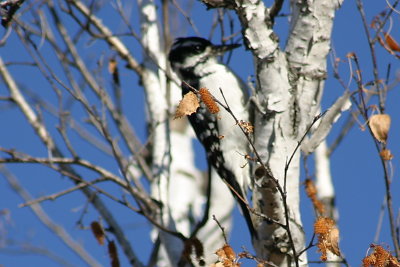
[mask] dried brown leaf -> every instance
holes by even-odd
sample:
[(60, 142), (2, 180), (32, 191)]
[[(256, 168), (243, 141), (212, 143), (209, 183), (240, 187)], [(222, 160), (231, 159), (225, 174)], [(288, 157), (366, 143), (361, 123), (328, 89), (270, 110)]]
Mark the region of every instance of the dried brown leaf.
[(370, 255), (365, 257), (362, 261), (362, 263), (363, 267), (368, 267), (375, 264), (376, 260), (375, 255), (373, 254)]
[(325, 213), (325, 209), (324, 205), (317, 197), (317, 190), (312, 180), (310, 179), (306, 179), (304, 183), (305, 185), (305, 190), (307, 195), (310, 199), (312, 202), (314, 207), (318, 212), (321, 215)]
[(109, 60), (108, 66), (108, 70), (110, 74), (114, 74), (117, 70), (117, 61), (113, 58)]
[(314, 224), (314, 232), (317, 234), (328, 234), (331, 229), (332, 229), (334, 225), (334, 221), (332, 219), (325, 217), (319, 217), (315, 223)]
[(324, 202), (319, 201), (321, 200), (315, 199), (315, 201), (313, 201), (314, 208), (318, 211), (319, 214), (324, 214), (325, 212), (325, 207), (323, 203)]
[(111, 261), (111, 266), (114, 267), (119, 267), (120, 265), (118, 256), (118, 252), (115, 244), (114, 241), (110, 241), (108, 244), (108, 250)]
[(388, 132), (390, 128), (391, 120), (390, 116), (387, 114), (378, 114), (371, 116), (369, 120), (369, 125), (373, 134), (376, 139), (380, 142), (386, 143), (388, 135)]
[(225, 244), (222, 248), (218, 249), (215, 253), (218, 257), (219, 262), (222, 263), (222, 266), (227, 267), (238, 267), (241, 265), (240, 264), (236, 262), (236, 254), (232, 248), (227, 244)]
[(340, 256), (339, 243), (339, 232), (338, 228), (334, 227), (330, 232), (328, 238), (329, 236), (329, 242), (330, 246), (328, 249), (334, 254), (338, 256)]
[(249, 122), (248, 122), (241, 120), (238, 124), (243, 128), (246, 133), (253, 133), (254, 131), (254, 126), (251, 126), (253, 125)]
[(224, 245), (223, 249), (227, 258), (231, 260), (235, 260), (236, 256), (236, 254), (232, 248), (232, 247), (226, 244), (227, 245)]
[(382, 267), (386, 266), (386, 264), (390, 256), (390, 253), (384, 249), (384, 248), (380, 246), (376, 246), (375, 249), (374, 253), (376, 258), (375, 262), (375, 266), (378, 267)]
[(193, 92), (188, 92), (190, 93), (185, 94), (183, 98), (180, 102), (177, 109), (175, 114), (174, 119), (180, 118), (186, 115), (190, 115), (196, 112), (196, 111), (200, 105), (197, 97)]
[(381, 246), (372, 244), (370, 247), (373, 248), (373, 252), (362, 260), (363, 266), (364, 267), (371, 267), (369, 266), (378, 267), (400, 267), (400, 264), (396, 258), (396, 257), (392, 255), (389, 251), (385, 249)]
[(315, 197), (317, 193), (317, 190), (312, 180), (310, 179), (306, 179), (304, 183), (305, 185), (305, 189), (307, 196), (311, 199)]
[(118, 84), (119, 86), (119, 78), (118, 65), (116, 60), (114, 59), (116, 58), (113, 58), (109, 60), (108, 67), (109, 72), (112, 74), (113, 79), (114, 83)]
[(388, 267), (400, 267), (400, 264), (396, 257), (395, 257), (391, 255), (391, 258), (390, 256)]
[(339, 231), (335, 225), (335, 221), (330, 218), (324, 217), (319, 217), (314, 225), (314, 231), (318, 236), (318, 241), (317, 245), (318, 249), (321, 253), (320, 259), (323, 261), (327, 261), (327, 255), (328, 251), (339, 256), (340, 256), (340, 252), (338, 242), (339, 244)]
[(388, 47), (392, 50), (398, 52), (400, 52), (400, 47), (399, 45), (393, 37), (391, 37), (391, 35), (387, 33), (384, 34), (385, 40), (385, 41)]
[(387, 161), (392, 160), (394, 156), (393, 155), (389, 149), (384, 149), (380, 152), (380, 157), (381, 155), (382, 159)]
[(397, 57), (396, 53), (394, 51), (389, 48), (385, 41), (381, 36), (377, 36), (377, 39), (381, 46), (386, 49), (389, 53)]
[(92, 232), (94, 235), (97, 241), (100, 245), (104, 245), (105, 233), (102, 227), (97, 221), (93, 221), (91, 224), (91, 228)]

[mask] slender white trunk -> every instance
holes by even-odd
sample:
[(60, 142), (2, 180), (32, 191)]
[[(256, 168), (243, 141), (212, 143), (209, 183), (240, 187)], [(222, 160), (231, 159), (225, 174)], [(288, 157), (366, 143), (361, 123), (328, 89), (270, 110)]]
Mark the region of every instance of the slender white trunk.
[[(149, 131), (152, 137), (152, 170), (154, 179), (151, 185), (151, 194), (153, 198), (159, 201), (163, 204), (162, 208), (156, 213), (156, 218), (161, 225), (166, 228), (175, 231), (176, 227), (175, 223), (171, 216), (171, 212), (169, 202), (169, 183), (171, 162), (170, 139), (168, 124), (168, 109), (165, 74), (159, 68), (165, 69), (166, 63), (166, 57), (163, 51), (157, 21), (157, 15), (155, 3), (151, 0), (138, 0), (138, 4), (140, 13), (140, 20), (142, 40), (141, 40), (144, 47), (143, 55), (144, 57), (142, 81), (145, 90), (148, 112)], [(160, 266), (169, 266), (177, 264), (183, 247), (182, 242), (178, 239), (169, 234), (162, 231), (156, 231), (166, 252), (164, 262), (160, 262)]]
[[(283, 194), (277, 190), (275, 182), (267, 175), (257, 181), (253, 194), (253, 200), (255, 208), (262, 213), (284, 225), (289, 226), (290, 232), (276, 224), (271, 224), (259, 217), (256, 221), (256, 225), (259, 235), (259, 240), (254, 243), (258, 256), (268, 259), (278, 266), (288, 266), (294, 263), (292, 242), (294, 246), (296, 255), (304, 248), (305, 240), (302, 228), (299, 207), (299, 173), (300, 151), (294, 152), (298, 142), (305, 133), (319, 109), (326, 72), (326, 58), (330, 48), (330, 38), (335, 9), (339, 7), (340, 1), (328, 1), (324, 0), (310, 1), (291, 1), (292, 10), (289, 35), (285, 51), (280, 50), (278, 40), (270, 25), (269, 14), (262, 1), (249, 1), (236, 1), (236, 9), (242, 24), (244, 37), (248, 46), (253, 53), (257, 80), (257, 93), (256, 98), (263, 110), (255, 112), (255, 144), (264, 164), (268, 165), (274, 178), (279, 182), (279, 186), (283, 189)], [(306, 265), (308, 260), (304, 252), (299, 259), (299, 265)], [(293, 158), (290, 163), (285, 174), (285, 167), (293, 153)], [(290, 225), (287, 225), (287, 216), (289, 216)], [(285, 198), (287, 203), (287, 210), (284, 204)]]

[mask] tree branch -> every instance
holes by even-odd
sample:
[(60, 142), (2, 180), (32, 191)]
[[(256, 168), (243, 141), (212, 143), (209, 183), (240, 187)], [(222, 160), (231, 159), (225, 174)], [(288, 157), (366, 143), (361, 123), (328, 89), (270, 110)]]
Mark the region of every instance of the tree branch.
[[(63, 227), (53, 222), (52, 220), (42, 208), (38, 203), (30, 205), (30, 207), (38, 219), (51, 231), (71, 250), (83, 260), (87, 264), (91, 266), (99, 266), (103, 266), (98, 262), (77, 242), (67, 233)], [(16, 177), (10, 172), (2, 165), (0, 165), (0, 173), (5, 177), (9, 184), (18, 195), (25, 201), (30, 201), (32, 198), (28, 192), (20, 185)]]
[[(56, 145), (43, 124), (39, 121), (37, 116), (26, 101), (4, 64), (2, 59), (0, 56), (0, 74), (5, 82), (13, 100), (19, 107), (29, 123), (33, 128), (40, 139), (53, 156), (58, 157), (63, 157), (62, 153)], [(103, 203), (100, 198), (93, 194), (93, 192), (85, 186), (82, 191), (88, 199), (92, 199), (92, 203), (101, 215), (113, 230), (113, 232), (129, 260), (132, 265), (142, 266), (142, 265), (135, 254), (122, 229), (107, 208)], [(79, 176), (69, 165), (60, 165), (60, 168), (65, 170), (66, 172), (75, 174), (78, 178)]]

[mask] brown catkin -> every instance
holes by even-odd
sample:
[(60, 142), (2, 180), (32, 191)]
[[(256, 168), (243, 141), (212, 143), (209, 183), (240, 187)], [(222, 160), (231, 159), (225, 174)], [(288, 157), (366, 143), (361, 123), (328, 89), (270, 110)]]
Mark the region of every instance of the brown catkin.
[(213, 114), (218, 113), (220, 110), (211, 93), (210, 93), (208, 89), (204, 88), (200, 88), (199, 91), (200, 97), (202, 101), (206, 106), (209, 111)]

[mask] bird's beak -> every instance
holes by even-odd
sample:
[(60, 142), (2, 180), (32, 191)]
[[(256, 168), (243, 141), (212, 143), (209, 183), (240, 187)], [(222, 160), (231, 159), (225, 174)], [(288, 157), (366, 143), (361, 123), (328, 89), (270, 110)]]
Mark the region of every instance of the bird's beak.
[(240, 44), (229, 44), (225, 45), (216, 45), (212, 46), (212, 52), (217, 56), (223, 55), (226, 52), (234, 49), (240, 47)]

